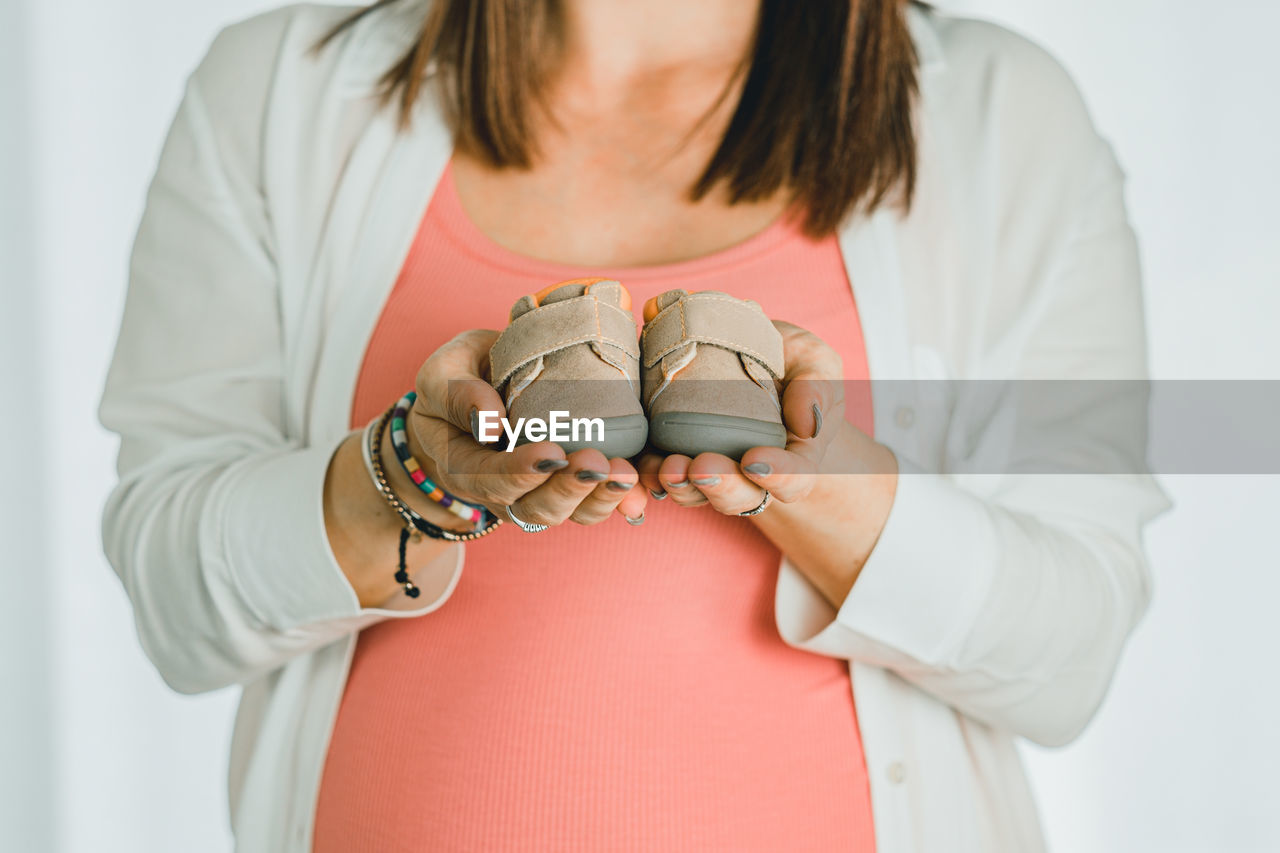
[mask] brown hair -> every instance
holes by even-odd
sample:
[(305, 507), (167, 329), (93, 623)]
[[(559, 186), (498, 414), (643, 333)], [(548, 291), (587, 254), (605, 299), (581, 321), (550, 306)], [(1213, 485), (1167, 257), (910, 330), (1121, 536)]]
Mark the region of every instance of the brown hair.
[[(916, 179), (916, 143), (911, 111), (917, 90), (916, 57), (905, 14), (907, 0), (761, 0), (754, 44), (739, 101), (717, 149), (689, 193), (692, 200), (702, 199), (719, 181), (726, 181), (730, 203), (767, 199), (784, 186), (806, 212), (805, 230), (815, 238), (833, 233), (852, 210), (879, 206), (898, 187), (904, 207), (910, 203)], [(398, 101), (402, 126), (407, 126), (430, 60), (435, 59), (443, 106), (460, 149), (496, 167), (530, 168), (537, 152), (530, 141), (529, 106), (540, 102), (542, 81), (557, 55), (562, 31), (558, 0), (432, 0), (416, 42), (380, 78), (383, 102)], [(321, 48), (369, 13), (402, 0), (380, 0), (346, 18), (320, 41)]]

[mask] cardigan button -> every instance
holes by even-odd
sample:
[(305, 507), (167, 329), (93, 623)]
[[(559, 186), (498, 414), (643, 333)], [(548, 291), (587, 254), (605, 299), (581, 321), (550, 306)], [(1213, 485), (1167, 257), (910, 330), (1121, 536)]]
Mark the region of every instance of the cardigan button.
[(903, 430), (908, 429), (914, 424), (915, 418), (915, 413), (913, 408), (909, 406), (901, 406), (895, 411), (894, 420), (896, 425)]
[(896, 785), (904, 782), (906, 778), (906, 768), (904, 763), (900, 761), (895, 761), (887, 766), (886, 771), (887, 778), (891, 783)]

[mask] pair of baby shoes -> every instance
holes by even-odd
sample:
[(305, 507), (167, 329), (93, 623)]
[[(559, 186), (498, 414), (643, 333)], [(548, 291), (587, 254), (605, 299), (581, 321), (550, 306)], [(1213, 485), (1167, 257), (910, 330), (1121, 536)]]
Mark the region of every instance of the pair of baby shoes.
[(635, 456), (648, 443), (662, 451), (694, 456), (707, 451), (737, 459), (753, 446), (785, 446), (786, 434), (781, 415), (779, 388), (784, 369), (782, 338), (757, 303), (714, 291), (670, 290), (648, 301), (643, 308), (644, 328), (638, 340), (629, 292), (617, 280), (579, 279), (560, 283), (518, 300), (510, 311), (510, 322), (490, 350), (490, 382), (503, 397), (509, 421), (538, 419), (561, 428), (547, 435), (567, 452), (594, 446), (610, 458)]

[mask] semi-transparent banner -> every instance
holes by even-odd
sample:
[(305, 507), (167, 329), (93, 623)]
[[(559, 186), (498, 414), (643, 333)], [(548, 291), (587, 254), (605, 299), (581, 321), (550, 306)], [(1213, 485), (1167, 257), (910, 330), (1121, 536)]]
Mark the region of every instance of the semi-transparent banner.
[[(779, 403), (787, 415), (804, 410), (797, 400), (818, 400), (824, 411), (824, 435), (842, 417), (929, 471), (983, 474), (1033, 473), (1280, 474), (1280, 380), (894, 380), (822, 382), (795, 381), (785, 385)], [(616, 386), (599, 381), (553, 381), (539, 385), (536, 408), (521, 404), (518, 393), (509, 413), (502, 406), (502, 397), (475, 380), (449, 382), (449, 394), (465, 400), (487, 399), (497, 404), (486, 407), (487, 447), (501, 453), (510, 443), (590, 436), (612, 419), (643, 410), (652, 390), (619, 381), (635, 397), (634, 411), (601, 410), (600, 400), (618, 406)], [(740, 386), (750, 380), (684, 380), (701, 413), (751, 418), (763, 413), (733, 411), (730, 403), (743, 398)], [(472, 453), (446, 454), (441, 466), (459, 472), (476, 458)], [(824, 473), (856, 473), (828, 461)], [(426, 407), (420, 400), (410, 424)]]

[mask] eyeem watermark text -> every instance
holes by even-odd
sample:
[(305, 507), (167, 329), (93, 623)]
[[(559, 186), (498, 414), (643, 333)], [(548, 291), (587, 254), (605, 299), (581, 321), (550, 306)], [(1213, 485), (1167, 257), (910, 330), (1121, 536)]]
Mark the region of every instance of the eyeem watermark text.
[(494, 410), (480, 410), (478, 414), (478, 440), (483, 443), (496, 443), (504, 433), (508, 441), (504, 452), (512, 452), (522, 436), (528, 442), (550, 441), (555, 442), (604, 442), (604, 423), (602, 418), (570, 418), (568, 411), (553, 410), (549, 414), (549, 421), (538, 418), (518, 418), (514, 424)]

